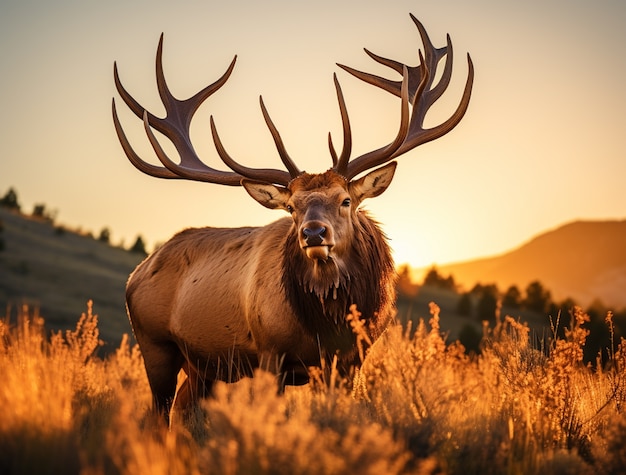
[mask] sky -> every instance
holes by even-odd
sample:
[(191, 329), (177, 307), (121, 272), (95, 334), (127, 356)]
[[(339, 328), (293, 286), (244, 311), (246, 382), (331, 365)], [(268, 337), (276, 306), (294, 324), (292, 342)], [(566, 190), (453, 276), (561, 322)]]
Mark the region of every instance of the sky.
[(362, 48), (415, 66), (420, 39), (409, 12), (422, 21), (436, 47), (445, 46), (446, 32), (451, 35), (455, 55), (452, 85), (427, 119), (427, 126), (443, 119), (456, 108), (467, 74), (466, 53), (470, 53), (476, 70), (469, 112), (453, 131), (400, 157), (395, 179), (385, 194), (364, 203), (389, 236), (397, 263), (426, 266), (496, 255), (515, 248), (540, 233), (573, 220), (626, 219), (626, 134), (626, 4), (623, 0), (435, 1), (320, 0), (316, 2), (286, 1), (153, 1), (3, 0), (0, 6), (0, 196), (13, 186), (26, 213), (38, 202), (57, 212), (56, 222), (98, 234), (103, 227), (110, 228), (113, 243), (131, 244), (139, 233), (151, 248), (185, 227), (263, 225), (283, 216), (284, 212), (262, 208), (241, 188), (177, 180), (162, 180), (141, 174), (128, 162), (117, 139), (111, 117), (111, 99), (116, 97), (120, 118), (135, 149), (146, 161), (156, 161), (140, 124), (115, 93), (112, 64), (116, 61), (123, 84), (142, 105), (157, 115), (163, 114), (155, 83), (154, 63), (159, 34), (165, 34), (163, 61), (168, 84), (176, 97), (187, 98), (222, 75), (235, 54), (239, 57), (230, 81), (197, 112), (191, 135), (200, 157), (214, 167), (221, 167), (210, 136), (209, 117), (213, 115), (227, 150), (240, 162), (253, 167), (282, 167), (261, 113), (257, 99), (261, 94), (288, 150), (301, 169), (319, 173), (332, 165), (327, 144), (328, 131), (341, 144), (341, 122), (331, 74), (338, 72), (353, 128), (353, 157), (392, 141), (399, 122), (399, 100), (340, 71), (336, 62), (395, 79), (394, 74), (370, 60)]

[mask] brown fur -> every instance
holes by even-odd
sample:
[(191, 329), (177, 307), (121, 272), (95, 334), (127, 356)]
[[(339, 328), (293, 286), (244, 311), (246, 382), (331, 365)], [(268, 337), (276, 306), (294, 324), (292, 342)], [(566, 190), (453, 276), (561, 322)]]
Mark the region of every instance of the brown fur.
[[(394, 316), (394, 269), (389, 247), (378, 225), (357, 208), (362, 199), (382, 193), (379, 177), (388, 184), (395, 168), (394, 163), (350, 183), (332, 171), (317, 175), (305, 174), (293, 180), (288, 189), (261, 183), (244, 184), (253, 197), (266, 206), (291, 210), (291, 215), (265, 226), (229, 229), (209, 228), (188, 229), (179, 233), (139, 265), (130, 278), (127, 287), (127, 307), (136, 337), (142, 351), (156, 409), (167, 418), (174, 399), (177, 375), (182, 367), (189, 377), (177, 395), (177, 405), (183, 409), (196, 399), (209, 394), (214, 380), (235, 381), (261, 367), (277, 373), (282, 384), (302, 384), (308, 380), (307, 369), (338, 356), (340, 371), (346, 376), (352, 364), (359, 364), (355, 337), (345, 317), (354, 303), (365, 319), (372, 341), (378, 337)], [(329, 249), (327, 259), (308, 258), (301, 230), (311, 223), (325, 226), (324, 243)]]
[(338, 353), (340, 367), (345, 372), (349, 366), (358, 364), (355, 336), (345, 318), (352, 304), (356, 305), (366, 322), (372, 340), (378, 338), (393, 316), (395, 297), (395, 273), (389, 247), (382, 230), (362, 211), (357, 216), (357, 222), (348, 260), (349, 268), (331, 259), (311, 265), (298, 249), (296, 240), (291, 237), (287, 239), (282, 264), (283, 283), (287, 298), (299, 321), (310, 334), (318, 337), (323, 350), (322, 355), (328, 358)]

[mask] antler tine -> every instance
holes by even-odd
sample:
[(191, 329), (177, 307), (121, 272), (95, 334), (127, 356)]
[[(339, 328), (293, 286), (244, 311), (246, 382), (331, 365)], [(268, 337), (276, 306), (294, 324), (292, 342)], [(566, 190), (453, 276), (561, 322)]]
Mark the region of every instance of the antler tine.
[(394, 141), (386, 146), (360, 156), (353, 160), (346, 163), (346, 171), (343, 176), (350, 180), (362, 172), (369, 169), (383, 164), (391, 160), (397, 151), (405, 141), (408, 133), (410, 124), (409, 107), (409, 75), (408, 68), (404, 65), (403, 72), (403, 79), (400, 92), (401, 102), (401, 120), (398, 132)]
[[(113, 117), (118, 136), (124, 150), (131, 163), (141, 171), (155, 177), (166, 178), (179, 178), (235, 186), (241, 185), (243, 177), (280, 184), (287, 184), (290, 179), (290, 173), (279, 170), (249, 168), (238, 164), (231, 158), (226, 155), (227, 159), (220, 155), (222, 159), (233, 171), (218, 170), (210, 167), (200, 160), (195, 151), (190, 138), (190, 124), (195, 113), (202, 103), (225, 84), (233, 71), (237, 57), (234, 57), (224, 74), (216, 81), (185, 100), (180, 100), (173, 96), (168, 87), (163, 70), (162, 56), (163, 44), (163, 33), (159, 40), (156, 57), (156, 74), (158, 91), (166, 111), (166, 118), (160, 118), (145, 110), (128, 92), (121, 83), (116, 64), (114, 66), (114, 78), (117, 90), (124, 101), (135, 115), (144, 121), (144, 127), (150, 142), (158, 158), (165, 167), (160, 167), (146, 162), (135, 153), (122, 129), (115, 107), (113, 102)], [(151, 129), (156, 130), (166, 136), (174, 145), (180, 158), (180, 163), (176, 163), (169, 158), (159, 143)], [(220, 143), (220, 149), (225, 153)]]
[[(420, 64), (414, 67), (405, 65), (397, 61), (379, 56), (365, 49), (366, 53), (377, 62), (401, 73), (405, 67), (408, 72), (408, 81), (405, 76), (402, 81), (391, 80), (367, 73), (339, 64), (342, 69), (369, 84), (379, 87), (388, 92), (400, 97), (404, 83), (408, 82), (408, 94), (413, 108), (407, 133), (402, 144), (392, 152), (391, 144), (356, 158), (348, 164), (348, 178), (352, 178), (361, 172), (397, 157), (422, 144), (446, 134), (458, 124), (465, 113), (469, 104), (473, 84), (474, 72), (472, 61), (468, 53), (468, 76), (462, 98), (456, 110), (448, 120), (430, 129), (423, 129), (423, 123), (426, 115), (431, 106), (443, 95), (449, 85), (452, 73), (453, 51), (450, 37), (448, 34), (446, 47), (435, 48), (421, 22), (411, 15), (420, 35), (424, 49), (424, 56), (419, 52)], [(438, 64), (445, 55), (446, 61), (442, 75), (437, 84), (433, 86), (434, 74)]]
[(472, 90), (474, 75), (474, 70), (473, 63), (469, 54), (467, 55), (468, 67), (468, 76), (462, 97), (456, 110), (446, 121), (435, 127), (428, 129), (423, 129), (423, 121), (429, 106), (423, 106), (423, 108), (417, 116), (419, 120), (412, 121), (408, 137), (405, 143), (401, 146), (396, 155), (396, 157), (420, 145), (436, 139), (450, 132), (461, 120), (465, 114), (469, 105)]
[[(117, 62), (114, 62), (114, 80), (116, 88), (121, 97), (126, 104), (137, 117), (141, 118), (143, 114), (144, 109), (128, 92), (124, 87), (121, 82), (119, 75), (117, 66)], [(156, 116), (152, 118), (157, 119)]]
[(181, 177), (171, 172), (166, 168), (153, 165), (142, 160), (133, 149), (122, 128), (116, 110), (115, 100), (113, 98), (112, 105), (112, 111), (115, 128), (120, 142), (129, 160), (137, 169), (146, 174), (159, 178), (176, 179)]
[(333, 166), (333, 170), (337, 168), (338, 161), (338, 157), (332, 141), (332, 135), (329, 131), (328, 136), (328, 143), (332, 161)]
[(336, 74), (334, 74), (333, 77), (341, 114), (343, 131), (343, 146), (341, 154), (338, 158), (332, 142), (331, 134), (329, 132), (329, 145), (332, 157), (333, 157), (333, 168), (341, 175), (346, 176), (348, 163), (351, 153), (352, 146), (351, 129), (347, 109), (341, 87)]
[(425, 59), (426, 67), (431, 71), (435, 71), (441, 59), (446, 55), (446, 60), (443, 73), (437, 85), (431, 88), (434, 75), (430, 80), (427, 87), (429, 92), (427, 100), (424, 102), (428, 103), (428, 107), (433, 103), (444, 93), (448, 86), (451, 78), (453, 61), (453, 48), (449, 34), (446, 35), (446, 46), (441, 48), (435, 48), (430, 39), (423, 25), (411, 13), (411, 17), (418, 29), (425, 51)]
[(155, 153), (163, 165), (170, 171), (179, 178), (235, 186), (239, 185), (243, 177), (235, 173), (213, 169), (200, 162), (202, 166), (198, 168), (190, 166), (180, 166), (176, 164), (168, 157), (158, 141), (152, 130), (147, 112), (145, 112), (143, 118), (144, 128)]
[(242, 165), (237, 162), (227, 153), (219, 136), (213, 117), (211, 115), (210, 120), (211, 131), (213, 139), (217, 152), (221, 159), (229, 168), (243, 176), (261, 181), (287, 186), (292, 178), (290, 173), (282, 170), (268, 169), (253, 169)]
[(276, 127), (271, 119), (263, 101), (262, 96), (260, 96), (260, 106), (266, 123), (271, 133), (280, 157), (293, 179), (302, 173), (294, 162), (290, 157), (287, 152), (281, 137)]
[[(449, 59), (446, 64), (443, 76), (433, 90), (433, 94), (437, 97), (441, 96), (447, 87), (451, 76), (452, 61), (450, 60), (452, 55), (452, 47), (449, 35), (447, 37), (447, 46), (440, 48), (435, 48), (422, 24), (411, 14), (410, 16), (417, 26), (424, 48), (425, 61), (420, 61), (419, 65), (415, 67), (409, 66), (397, 61), (379, 56), (365, 48), (364, 51), (374, 60), (379, 63), (392, 69), (401, 75), (405, 66), (409, 69), (409, 96), (412, 103), (415, 102), (415, 94), (421, 82), (424, 75), (423, 70), (435, 71), (440, 60), (447, 55)], [(399, 97), (401, 89), (401, 81), (394, 81), (367, 73), (365, 73), (343, 65), (338, 65), (353, 75), (366, 82), (381, 88)], [(427, 89), (430, 89), (434, 76), (430, 76), (430, 81), (427, 85)]]
[(215, 122), (212, 116), (210, 118), (210, 124), (213, 140), (218, 154), (223, 162), (230, 168), (236, 172), (246, 177), (258, 180), (287, 186), (291, 180), (302, 173), (287, 153), (279, 133), (272, 121), (264, 105), (262, 98), (260, 98), (261, 109), (267, 125), (271, 133), (280, 156), (283, 163), (287, 168), (288, 172), (280, 170), (270, 169), (253, 169), (242, 165), (235, 161), (227, 152), (219, 136)]

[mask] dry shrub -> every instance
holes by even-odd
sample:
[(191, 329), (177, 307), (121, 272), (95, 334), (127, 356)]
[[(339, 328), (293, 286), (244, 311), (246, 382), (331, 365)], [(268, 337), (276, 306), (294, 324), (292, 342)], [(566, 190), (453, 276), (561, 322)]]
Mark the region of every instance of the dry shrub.
[(11, 329), (7, 320), (4, 325), (4, 345), (1, 356), (0, 379), (4, 383), (0, 387), (0, 406), (4, 409), (0, 422), (0, 472), (5, 473), (33, 473), (39, 471), (45, 462), (46, 470), (76, 469), (79, 465), (77, 443), (74, 431), (74, 393), (83, 390), (89, 391), (94, 382), (90, 377), (90, 362), (86, 354), (98, 345), (97, 332), (93, 333), (96, 326), (90, 311), (82, 316), (76, 332), (67, 332), (66, 338), (60, 333), (54, 334), (49, 341), (45, 335), (42, 318), (24, 306), (19, 314), (17, 327)]
[[(614, 372), (605, 373), (600, 365), (596, 370), (583, 364), (583, 350), (588, 332), (583, 326), (589, 320), (579, 307), (572, 310), (571, 326), (565, 330), (565, 339), (554, 338), (544, 352), (530, 346), (527, 327), (509, 317), (498, 323), (486, 343), (480, 363), (491, 372), (496, 381), (501, 403), (498, 408), (504, 420), (509, 419), (510, 439), (504, 446), (509, 450), (509, 463), (523, 473), (532, 472), (568, 473), (588, 473), (595, 462), (592, 452), (592, 440), (606, 423), (614, 407), (614, 393), (609, 384)], [(556, 466), (562, 466), (564, 471), (557, 470)], [(578, 467), (573, 472), (571, 467)]]
[[(420, 320), (414, 334), (410, 336), (411, 329), (404, 330), (401, 326), (392, 327), (379, 343), (375, 344), (363, 367), (360, 377), (365, 381), (360, 383), (358, 395), (367, 400), (374, 417), (406, 441), (415, 458), (421, 460), (438, 454), (439, 469), (445, 472), (454, 472), (456, 465), (465, 473), (472, 473), (471, 466), (486, 456), (483, 452), (496, 449), (484, 444), (484, 436), (490, 432), (490, 420), (487, 416), (491, 408), (489, 401), (490, 392), (484, 393), (484, 380), (477, 365), (471, 363), (460, 344), (446, 345), (439, 326), (439, 308), (431, 303), (430, 329)], [(471, 447), (480, 445), (485, 447), (477, 452), (471, 451)]]
[[(372, 349), (361, 372), (356, 394), (369, 402), (374, 418), (406, 441), (415, 458), (436, 457), (440, 471), (447, 473), (587, 473), (608, 458), (602, 449), (595, 454), (593, 444), (606, 429), (620, 404), (619, 396), (626, 388), (618, 351), (612, 369), (590, 368), (582, 364), (582, 352), (587, 334), (584, 325), (588, 318), (579, 308), (572, 312), (572, 323), (565, 333), (565, 339), (554, 339), (545, 352), (531, 346), (528, 327), (510, 317), (500, 318), (493, 329), (486, 327), (481, 356), (471, 359), (466, 356), (458, 343), (446, 346), (439, 327), (439, 308), (431, 303), (430, 329), (420, 320), (414, 335), (400, 327), (392, 328)], [(618, 445), (623, 434), (616, 430), (605, 447)]]
[(469, 358), (458, 343), (447, 344), (439, 326), (439, 308), (433, 304), (429, 324), (420, 321), (415, 329), (394, 326), (371, 346), (356, 308), (349, 318), (359, 337), (364, 364), (351, 381), (340, 380), (333, 365), (312, 372), (313, 383), (278, 394), (275, 377), (263, 372), (234, 384), (216, 383), (214, 396), (200, 403), (185, 424), (175, 421), (169, 431), (146, 417), (151, 399), (140, 352), (125, 336), (116, 352), (104, 360), (93, 355), (99, 344), (96, 318), (89, 305), (74, 331), (46, 336), (40, 316), (23, 308), (17, 326), (0, 321), (0, 473), (33, 473), (140, 474), (348, 473), (479, 474), (500, 473), (620, 473), (626, 471), (626, 418), (623, 410), (626, 399), (626, 343), (622, 340), (608, 362), (591, 367), (583, 365), (582, 352), (587, 336), (585, 314), (576, 308), (564, 338), (554, 337), (544, 348), (533, 348), (527, 326), (509, 317), (498, 319), (494, 328), (485, 327), (482, 354)]
[[(107, 455), (103, 454), (102, 447), (109, 424), (123, 394), (118, 390), (119, 380), (117, 376), (122, 369), (124, 347), (119, 347), (116, 364), (109, 364), (93, 354), (101, 344), (97, 327), (97, 316), (92, 313), (92, 304), (88, 301), (87, 310), (80, 318), (74, 331), (58, 332), (48, 336), (44, 329), (44, 323), (38, 312), (25, 307), (18, 313), (16, 326), (10, 326), (8, 316), (0, 327), (3, 344), (0, 348), (0, 401), (0, 473), (78, 473), (83, 466), (95, 463), (106, 466)], [(136, 375), (142, 363), (138, 351), (134, 350), (134, 362), (125, 366)], [(142, 393), (136, 390), (137, 397)]]
[[(394, 440), (390, 432), (373, 422), (357, 418), (357, 414), (344, 409), (335, 414), (336, 421), (328, 425), (327, 414), (319, 415), (320, 407), (329, 403), (326, 394), (301, 388), (287, 391), (285, 396), (276, 395), (276, 378), (265, 372), (256, 372), (254, 379), (248, 379), (232, 385), (221, 383), (216, 386), (215, 397), (205, 401), (203, 405), (208, 423), (207, 443), (201, 453), (206, 467), (214, 467), (217, 473), (294, 473), (303, 474), (400, 473), (408, 458), (402, 443)], [(347, 394), (343, 392), (343, 398), (348, 400)]]

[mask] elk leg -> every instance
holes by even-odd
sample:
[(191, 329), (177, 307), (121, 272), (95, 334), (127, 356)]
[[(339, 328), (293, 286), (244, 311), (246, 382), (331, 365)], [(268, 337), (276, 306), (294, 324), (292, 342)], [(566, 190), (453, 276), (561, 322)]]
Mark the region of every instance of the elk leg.
[(184, 368), (187, 375), (187, 377), (177, 392), (172, 409), (172, 413), (180, 414), (183, 420), (188, 419), (194, 406), (201, 399), (210, 396), (214, 381), (200, 377), (196, 369), (188, 366)]
[(142, 341), (138, 337), (138, 342), (142, 351), (147, 375), (153, 398), (153, 411), (165, 419), (166, 422), (169, 426), (169, 413), (173, 402), (176, 389), (177, 377), (178, 373), (183, 365), (184, 359), (182, 354), (174, 343), (169, 342), (157, 344), (147, 340)]
[(280, 355), (270, 352), (265, 352), (259, 355), (259, 368), (263, 370), (268, 371), (275, 375), (277, 379), (277, 393), (280, 395), (284, 394), (285, 388), (288, 385), (292, 386), (301, 385), (308, 383), (309, 377), (306, 369), (301, 362), (291, 360), (285, 355)]

